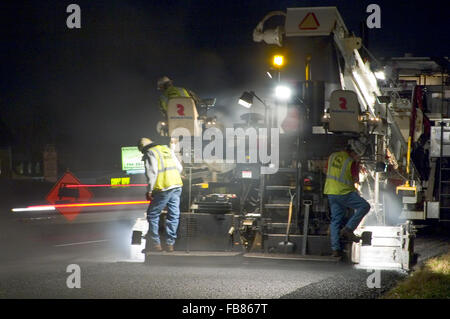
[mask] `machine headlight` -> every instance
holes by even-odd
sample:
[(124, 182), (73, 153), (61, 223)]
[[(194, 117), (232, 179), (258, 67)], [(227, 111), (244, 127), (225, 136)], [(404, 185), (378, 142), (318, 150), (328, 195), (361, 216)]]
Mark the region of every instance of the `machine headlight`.
[(291, 96), (292, 92), (290, 88), (286, 86), (280, 85), (275, 88), (275, 95), (277, 99), (282, 100), (288, 100)]
[(244, 92), (239, 99), (238, 104), (247, 108), (249, 108), (252, 106), (253, 102), (253, 94), (249, 92)]

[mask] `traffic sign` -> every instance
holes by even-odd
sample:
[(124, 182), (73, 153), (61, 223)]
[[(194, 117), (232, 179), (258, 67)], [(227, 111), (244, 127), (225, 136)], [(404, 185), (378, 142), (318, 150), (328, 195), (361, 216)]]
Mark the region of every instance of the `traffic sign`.
[(137, 146), (130, 146), (128, 147), (122, 147), (121, 149), (122, 163), (122, 169), (123, 171), (134, 170), (145, 170), (144, 163), (142, 160), (143, 155), (139, 150)]
[(299, 25), (299, 29), (304, 30), (316, 30), (320, 25), (314, 12), (309, 12), (303, 19), (301, 23)]
[[(66, 172), (58, 181), (53, 187), (46, 197), (46, 200), (52, 205), (64, 203), (71, 203), (86, 202), (90, 200), (94, 195), (85, 187), (81, 187), (71, 188), (66, 186), (75, 185), (81, 185), (81, 183), (71, 172)], [(74, 220), (81, 211), (81, 207), (55, 207), (61, 214), (69, 220)]]
[(341, 16), (335, 7), (307, 7), (303, 8), (288, 8), (285, 25), (285, 34), (287, 37), (296, 36), (327, 36), (336, 31), (336, 26), (339, 25), (342, 29), (343, 32), (347, 32), (347, 30)]

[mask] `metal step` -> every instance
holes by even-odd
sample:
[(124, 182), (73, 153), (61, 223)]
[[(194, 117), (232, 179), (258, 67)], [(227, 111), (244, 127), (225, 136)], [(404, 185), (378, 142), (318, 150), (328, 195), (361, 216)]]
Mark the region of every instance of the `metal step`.
[[(267, 223), (265, 224), (274, 228), (277, 227), (282, 228), (280, 227), (286, 228), (288, 224), (289, 223)], [(291, 221), (291, 228), (294, 227), (298, 227), (293, 223)]]
[(272, 190), (276, 191), (287, 190), (295, 190), (295, 186), (286, 186), (272, 185), (268, 185), (267, 187), (266, 185), (266, 190)]
[(276, 209), (285, 208), (289, 208), (289, 203), (281, 203), (277, 204), (265, 204), (265, 208), (268, 209)]
[(296, 173), (297, 169), (295, 168), (279, 168), (277, 172), (278, 173)]
[(228, 251), (175, 251), (168, 253), (170, 252), (161, 251), (163, 252), (146, 252), (145, 255), (150, 256), (159, 256), (182, 257), (231, 257), (238, 256), (243, 254), (242, 252)]
[(291, 260), (306, 261), (306, 260), (311, 261), (335, 262), (341, 261), (341, 257), (323, 256), (308, 255), (288, 254), (284, 254), (262, 253), (246, 253), (242, 255), (245, 258), (251, 258), (272, 259)]

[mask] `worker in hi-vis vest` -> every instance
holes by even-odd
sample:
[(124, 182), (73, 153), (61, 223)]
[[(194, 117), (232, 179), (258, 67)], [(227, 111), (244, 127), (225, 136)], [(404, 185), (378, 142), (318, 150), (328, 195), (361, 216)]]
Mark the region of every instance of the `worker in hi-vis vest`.
[[(336, 257), (342, 256), (342, 248), (341, 239), (355, 242), (359, 242), (360, 238), (353, 233), (363, 218), (370, 210), (370, 206), (368, 202), (360, 196), (354, 184), (359, 182), (359, 161), (366, 151), (366, 146), (360, 141), (356, 139), (352, 139), (345, 150), (333, 153), (329, 156), (326, 168), (326, 180), (324, 188), (324, 192), (328, 197), (329, 204), (331, 212), (331, 223), (330, 227), (332, 255)], [(355, 209), (356, 211), (341, 230), (343, 223), (347, 208)]]
[(173, 252), (176, 238), (180, 215), (180, 200), (183, 183), (180, 175), (183, 169), (181, 164), (171, 149), (167, 146), (154, 143), (149, 138), (141, 138), (138, 143), (138, 148), (143, 154), (143, 159), (145, 167), (145, 173), (148, 184), (146, 198), (151, 201), (147, 211), (147, 219), (149, 223), (149, 229), (146, 238), (152, 242), (148, 246), (150, 251), (162, 251), (160, 239), (158, 231), (160, 215), (161, 211), (167, 206), (168, 210), (166, 218), (166, 252)]
[(168, 104), (169, 100), (174, 98), (181, 97), (189, 97), (193, 98), (197, 106), (200, 101), (196, 94), (189, 90), (184, 88), (178, 87), (173, 86), (173, 82), (166, 76), (164, 76), (158, 80), (157, 85), (158, 90), (162, 91), (162, 93), (159, 100), (159, 104), (160, 110), (166, 122), (169, 119), (167, 118)]

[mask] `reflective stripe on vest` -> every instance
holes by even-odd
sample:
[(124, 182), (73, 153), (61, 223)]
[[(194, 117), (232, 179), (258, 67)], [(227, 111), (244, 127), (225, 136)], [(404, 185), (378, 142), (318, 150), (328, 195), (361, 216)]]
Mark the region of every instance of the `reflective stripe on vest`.
[(181, 178), (171, 151), (167, 146), (161, 145), (156, 145), (148, 150), (152, 151), (156, 158), (158, 163), (158, 175), (154, 186), (154, 190), (159, 191), (163, 191), (179, 186), (180, 188), (183, 184)]
[(158, 167), (158, 172), (164, 172), (170, 170), (177, 169), (177, 166), (165, 167), (164, 159), (163, 161), (163, 156), (159, 150), (155, 147), (151, 149), (153, 150), (151, 151), (156, 151), (158, 154), (160, 160), (158, 161), (158, 165), (161, 165), (161, 168)]
[(355, 191), (355, 189), (351, 172), (351, 164), (353, 160), (346, 151), (332, 153), (328, 161), (328, 167), (325, 184), (324, 190), (324, 194), (335, 195), (344, 195), (351, 192)]
[[(332, 175), (327, 174), (326, 178), (329, 178), (342, 183), (352, 186), (354, 184), (352, 180), (349, 180), (344, 177), (346, 177), (345, 174), (349, 164), (352, 162), (352, 158), (350, 157), (346, 159), (342, 168), (341, 173), (339, 177), (336, 177)], [(330, 158), (330, 162), (328, 166), (330, 167), (330, 164), (333, 162), (335, 155), (334, 153), (332, 158)]]

